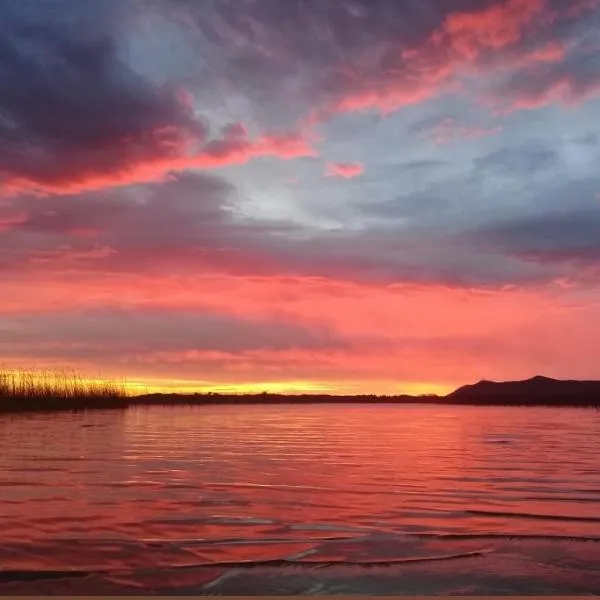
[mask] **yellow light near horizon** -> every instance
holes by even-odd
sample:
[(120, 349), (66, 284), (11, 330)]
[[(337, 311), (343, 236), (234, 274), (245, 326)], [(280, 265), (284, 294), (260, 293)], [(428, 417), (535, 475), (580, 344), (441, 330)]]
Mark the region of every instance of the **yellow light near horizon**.
[(373, 394), (380, 395), (423, 395), (432, 394), (443, 395), (454, 389), (454, 386), (442, 384), (417, 382), (334, 382), (286, 381), (245, 382), (233, 383), (211, 382), (174, 379), (140, 379), (125, 382), (127, 389), (132, 393), (138, 394), (149, 393), (183, 393), (191, 394), (196, 393), (247, 394), (258, 394), (263, 392), (281, 394), (314, 394), (349, 395)]
[(445, 395), (455, 389), (455, 386), (446, 384), (424, 383), (416, 382), (418, 383), (395, 384), (394, 389), (386, 393), (399, 394), (405, 394), (418, 396), (419, 395)]
[(133, 392), (142, 393), (211, 393), (252, 394), (265, 392), (272, 393), (323, 393), (334, 393), (335, 386), (300, 381), (280, 382), (236, 383), (211, 383), (186, 380), (144, 380), (140, 381), (129, 381), (124, 385)]
[(118, 389), (129, 395), (138, 395), (148, 393), (176, 393), (191, 394), (195, 393), (248, 394), (259, 394), (263, 392), (288, 395), (309, 394), (344, 395), (412, 395), (416, 396), (429, 394), (444, 395), (457, 387), (457, 385), (427, 382), (378, 380), (356, 381), (322, 381), (300, 380), (245, 382), (229, 382), (210, 380), (197, 380), (162, 377), (130, 377), (115, 375), (104, 376), (100, 375), (95, 377), (68, 369), (44, 369), (30, 368), (14, 369), (0, 368), (0, 381), (11, 386), (22, 381), (35, 387), (52, 385), (57, 388), (66, 387), (74, 389), (100, 387)]

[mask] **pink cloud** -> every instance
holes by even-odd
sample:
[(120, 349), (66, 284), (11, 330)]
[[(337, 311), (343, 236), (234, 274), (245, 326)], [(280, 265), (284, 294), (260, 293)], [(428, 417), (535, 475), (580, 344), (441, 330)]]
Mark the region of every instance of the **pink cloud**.
[[(372, 68), (364, 71), (350, 65), (340, 71), (339, 97), (325, 109), (313, 111), (310, 121), (327, 117), (333, 112), (348, 112), (376, 109), (386, 114), (408, 106), (422, 103), (442, 93), (453, 92), (461, 94), (471, 93), (477, 102), (502, 107), (502, 112), (538, 107), (555, 102), (566, 104), (586, 100), (600, 93), (600, 75), (586, 82), (563, 66), (575, 50), (576, 45), (558, 37), (553, 29), (559, 22), (580, 17), (584, 12), (600, 7), (600, 0), (582, 0), (561, 11), (553, 10), (548, 0), (504, 0), (480, 10), (449, 13), (441, 25), (425, 40), (410, 48), (396, 48), (389, 56), (399, 55), (403, 61), (389, 64), (383, 69)], [(496, 83), (521, 75), (526, 79), (542, 75), (545, 69), (551, 73), (538, 91), (513, 95), (509, 84)], [(488, 131), (464, 131), (461, 137), (488, 135)], [(484, 87), (492, 84), (491, 92)]]
[(521, 62), (526, 66), (532, 62), (548, 62), (553, 63), (562, 61), (567, 55), (567, 50), (564, 44), (557, 41), (553, 41), (539, 48), (535, 48), (531, 52), (523, 54), (523, 59)]
[(571, 0), (568, 7), (565, 10), (565, 14), (569, 17), (575, 18), (588, 11), (592, 11), (600, 7), (600, 0)]
[(502, 126), (498, 125), (491, 127), (472, 125), (461, 123), (452, 117), (448, 117), (440, 120), (436, 123), (424, 133), (425, 137), (440, 145), (448, 144), (458, 139), (477, 139), (488, 136), (494, 135), (502, 131)]
[[(598, 94), (600, 77), (587, 72), (572, 73), (571, 64), (549, 73), (535, 90), (512, 85), (511, 75), (525, 70), (527, 78), (539, 69), (569, 61), (577, 44), (571, 31), (556, 26), (600, 7), (599, 0), (574, 0), (558, 11), (550, 0), (501, 0), (469, 4), (480, 8), (452, 12), (456, 4), (448, 1), (434, 17), (420, 36), (391, 35), (386, 23), (367, 14), (349, 17), (346, 11), (305, 11), (303, 25), (331, 27), (330, 35), (318, 40), (326, 51), (321, 59), (298, 33), (298, 23), (274, 13), (272, 18), (245, 6), (240, 21), (254, 24), (251, 36), (246, 26), (218, 27), (208, 19), (207, 26), (214, 26), (218, 47), (230, 61), (240, 84), (246, 83), (251, 108), (257, 86), (253, 75), (264, 76), (265, 84), (275, 84), (283, 101), (304, 103), (290, 123), (291, 131), (284, 133), (263, 132), (252, 136), (241, 123), (232, 123), (212, 138), (208, 127), (195, 113), (202, 96), (194, 97), (193, 86), (201, 83), (199, 73), (189, 72), (190, 89), (164, 87), (159, 89), (139, 78), (129, 83), (120, 63), (112, 66), (120, 76), (102, 78), (108, 70), (100, 55), (91, 63), (106, 70), (99, 72), (86, 71), (48, 82), (47, 95), (64, 105), (59, 115), (46, 123), (44, 102), (33, 82), (25, 78), (19, 83), (33, 103), (25, 108), (16, 95), (10, 107), (15, 122), (22, 130), (22, 136), (5, 135), (0, 172), (3, 193), (34, 192), (42, 194), (68, 193), (162, 180), (169, 172), (239, 165), (264, 156), (285, 160), (317, 155), (312, 142), (293, 119), (308, 110), (308, 122), (329, 117), (334, 113), (376, 109), (384, 113), (424, 102), (446, 92), (472, 93), (472, 85), (484, 82), (472, 97), (482, 101), (492, 96), (498, 103), (515, 108), (537, 107), (548, 103), (581, 101)], [(238, 49), (243, 47), (251, 56), (247, 80), (234, 69)], [(279, 77), (290, 73), (299, 80), (292, 86), (280, 85)], [(43, 58), (33, 56), (34, 72), (43, 72)], [(358, 35), (341, 35), (347, 25)], [(344, 43), (356, 37), (358, 42), (347, 48)], [(368, 28), (359, 37), (363, 17)], [(88, 104), (79, 100), (86, 93), (92, 101)], [(34, 152), (28, 139), (37, 139)], [(66, 94), (61, 88), (73, 84)], [(93, 98), (103, 99), (96, 107)], [(314, 102), (312, 113), (307, 105)]]
[(516, 110), (530, 110), (537, 109), (550, 104), (557, 103), (567, 106), (577, 105), (600, 94), (600, 73), (584, 82), (578, 81), (573, 74), (566, 73), (555, 77), (550, 75), (547, 80), (534, 87), (525, 85), (508, 85), (505, 90), (505, 94), (510, 98), (510, 102), (501, 112), (507, 113)]
[(330, 163), (326, 165), (326, 176), (350, 179), (361, 176), (364, 172), (364, 165), (361, 163)]
[[(574, 18), (597, 5), (596, 0), (582, 0), (573, 5), (572, 9), (559, 14), (551, 11), (548, 0), (503, 0), (479, 10), (450, 12), (433, 33), (410, 48), (388, 40), (385, 54), (389, 61), (373, 63), (368, 60), (337, 67), (326, 101), (315, 108), (306, 122), (326, 118), (336, 112), (349, 112), (375, 108), (385, 113), (425, 101), (444, 91), (462, 91), (465, 79), (560, 63), (568, 57), (566, 45), (560, 40), (548, 40), (549, 27), (560, 18)], [(211, 138), (207, 127), (194, 113), (194, 100), (191, 91), (179, 89), (156, 119), (124, 133), (119, 130), (113, 139), (102, 138), (93, 148), (74, 148), (57, 157), (48, 151), (42, 160), (30, 159), (25, 163), (4, 164), (0, 169), (3, 193), (34, 192), (42, 194), (69, 193), (161, 180), (169, 173), (193, 169), (215, 169), (230, 165), (240, 165), (261, 157), (270, 157), (286, 160), (317, 155), (305, 130), (251, 136), (243, 124), (233, 123), (227, 126), (215, 137)], [(578, 83), (564, 74), (551, 76), (539, 90), (513, 92), (508, 84), (487, 94), (513, 109), (536, 107), (550, 102), (586, 99), (598, 93), (598, 82)], [(350, 178), (361, 174), (356, 165), (328, 165), (326, 175)], [(474, 129), (455, 133), (457, 137), (475, 137), (495, 132)], [(543, 32), (539, 39), (531, 34)]]
[(521, 41), (527, 28), (536, 21), (552, 19), (552, 14), (545, 0), (508, 0), (481, 11), (454, 13), (448, 15), (440, 31), (435, 33), (432, 40), (435, 45), (448, 46), (461, 55), (470, 59), (476, 59), (483, 50), (500, 50), (514, 43)]
[(0, 214), (0, 232), (10, 229), (27, 221), (27, 215), (24, 211), (20, 211), (16, 213)]
[[(253, 381), (320, 381), (336, 388), (354, 382), (364, 391), (380, 391), (408, 381), (460, 384), (481, 377), (527, 376), (534, 372), (574, 373), (584, 377), (595, 369), (593, 349), (599, 332), (593, 306), (585, 310), (573, 309), (571, 296), (513, 289), (486, 295), (436, 286), (422, 287), (359, 285), (331, 279), (269, 277), (257, 278), (220, 276), (196, 278), (131, 276), (103, 278), (91, 274), (80, 278), (36, 279), (41, 294), (30, 294), (30, 281), (21, 277), (6, 279), (0, 310), (3, 315), (19, 314), (19, 325), (0, 340), (0, 360), (25, 365), (61, 360), (77, 368), (86, 367), (136, 378), (194, 379), (199, 378), (229, 384)], [(119, 337), (125, 319), (129, 333), (126, 338)], [(196, 336), (190, 324), (200, 327), (204, 335)], [(415, 314), (426, 314), (428, 319), (414, 319)]]
[(316, 155), (315, 151), (301, 133), (269, 134), (251, 138), (242, 124), (234, 123), (223, 128), (220, 136), (207, 141), (203, 137), (181, 128), (168, 127), (148, 132), (144, 144), (139, 144), (137, 140), (114, 140), (115, 161), (107, 164), (103, 162), (95, 163), (85, 152), (81, 161), (66, 162), (59, 170), (26, 175), (4, 170), (5, 180), (0, 188), (5, 194), (15, 194), (23, 192), (32, 192), (42, 194), (71, 194), (110, 187), (161, 181), (170, 173), (194, 169), (213, 169), (231, 165), (239, 165), (261, 157), (270, 157), (286, 160)]
[[(441, 26), (423, 43), (411, 48), (397, 48), (397, 54), (402, 57), (402, 66), (368, 74), (354, 71), (350, 66), (344, 71), (348, 89), (332, 108), (336, 111), (347, 112), (376, 108), (385, 113), (426, 101), (445, 89), (460, 89), (459, 79), (468, 69), (474, 67), (484, 54), (504, 50), (521, 42), (530, 26), (540, 27), (555, 16), (549, 11), (545, 0), (507, 0), (479, 11), (449, 13)], [(544, 60), (560, 59), (560, 55), (555, 51), (552, 57), (547, 48)], [(531, 58), (539, 60), (542, 54)]]
[(245, 130), (241, 125), (235, 124), (226, 128), (223, 136), (210, 142), (195, 156), (188, 159), (182, 159), (182, 164), (199, 168), (213, 168), (235, 164), (243, 164), (255, 158), (264, 157), (274, 157), (283, 160), (289, 160), (302, 157), (316, 156), (316, 152), (300, 134), (295, 133), (279, 135), (269, 135), (261, 136), (253, 140), (249, 138)]
[(84, 261), (104, 259), (112, 255), (117, 254), (116, 250), (107, 246), (95, 244), (84, 247), (77, 248), (67, 244), (61, 244), (57, 249), (39, 251), (33, 254), (30, 259), (31, 263), (38, 264), (50, 264), (54, 266), (65, 265), (78, 261)]

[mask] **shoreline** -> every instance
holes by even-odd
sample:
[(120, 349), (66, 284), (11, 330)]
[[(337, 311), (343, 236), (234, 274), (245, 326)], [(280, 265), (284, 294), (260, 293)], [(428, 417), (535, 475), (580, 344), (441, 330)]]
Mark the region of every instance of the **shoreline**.
[(259, 405), (309, 405), (324, 404), (391, 405), (502, 406), (527, 407), (536, 406), (568, 408), (600, 408), (600, 381), (557, 380), (540, 376), (521, 381), (496, 382), (484, 380), (460, 387), (445, 396), (433, 395), (410, 395), (406, 394), (392, 395), (362, 394), (358, 395), (306, 394), (281, 394), (264, 392), (256, 394), (226, 394), (213, 392), (188, 394), (176, 393), (157, 393), (128, 395), (124, 392), (88, 394), (63, 396), (54, 394), (0, 394), (0, 414), (11, 413), (126, 409), (130, 407), (172, 406)]
[(305, 397), (285, 396), (274, 398), (264, 398), (253, 396), (241, 396), (217, 398), (206, 396), (200, 397), (183, 395), (179, 396), (166, 395), (162, 398), (158, 398), (142, 396), (131, 398), (124, 402), (115, 403), (71, 404), (44, 406), (2, 406), (2, 398), (0, 398), (0, 415), (15, 414), (69, 412), (78, 412), (104, 410), (126, 410), (130, 408), (173, 407), (236, 406), (271, 406), (280, 405), (309, 406), (324, 405), (333, 406), (337, 405), (376, 406), (465, 406), (510, 407), (525, 408), (532, 407), (600, 409), (600, 397), (596, 400), (552, 400), (538, 401), (529, 399), (493, 400), (459, 400), (446, 397), (428, 398), (414, 398), (376, 397), (370, 399), (360, 396)]

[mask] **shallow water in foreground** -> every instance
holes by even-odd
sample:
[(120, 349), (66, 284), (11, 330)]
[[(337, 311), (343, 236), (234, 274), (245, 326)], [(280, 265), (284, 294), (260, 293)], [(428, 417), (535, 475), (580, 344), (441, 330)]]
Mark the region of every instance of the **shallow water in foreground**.
[(600, 412), (586, 409), (414, 406), (277, 406), (156, 407), (82, 413), (0, 415), (0, 594), (337, 594), (504, 594), (579, 595), (600, 594)]

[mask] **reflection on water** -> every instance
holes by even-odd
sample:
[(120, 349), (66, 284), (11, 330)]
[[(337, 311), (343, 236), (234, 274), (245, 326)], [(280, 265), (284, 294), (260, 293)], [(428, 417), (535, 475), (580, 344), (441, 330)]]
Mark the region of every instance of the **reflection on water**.
[(600, 561), (600, 412), (574, 409), (414, 406), (346, 406), (150, 407), (108, 412), (0, 416), (0, 594), (29, 589), (33, 593), (88, 593), (90, 586), (111, 593), (316, 593), (562, 593), (567, 594), (600, 593), (600, 578), (592, 567)]

